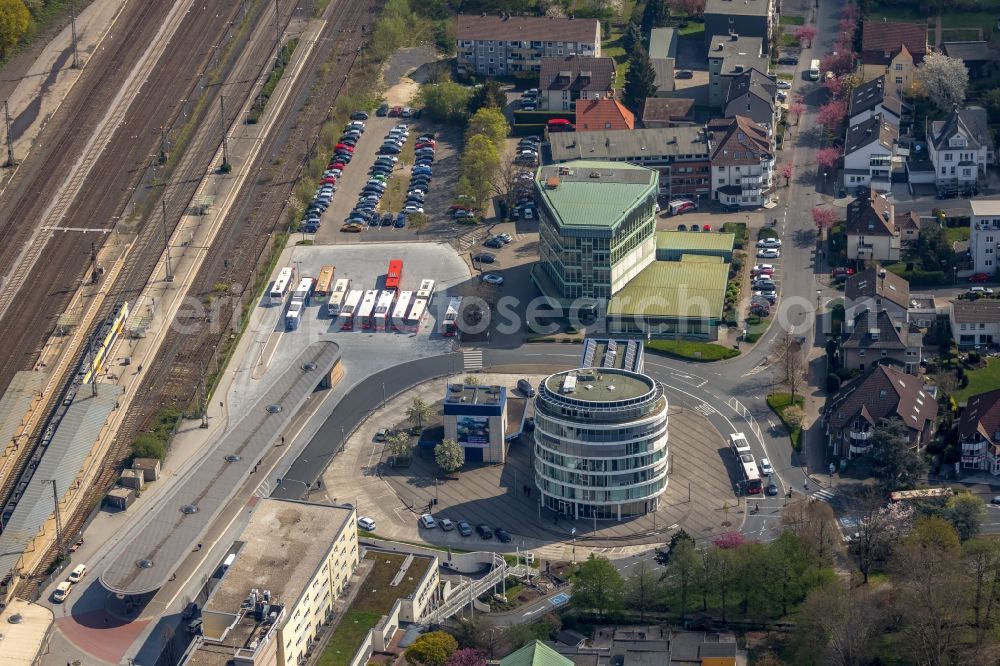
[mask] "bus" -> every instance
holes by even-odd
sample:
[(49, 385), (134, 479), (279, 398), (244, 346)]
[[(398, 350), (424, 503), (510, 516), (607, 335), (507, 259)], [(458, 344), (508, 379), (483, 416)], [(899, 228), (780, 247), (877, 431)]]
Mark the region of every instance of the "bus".
[(736, 456), (738, 458), (744, 454), (750, 454), (751, 452), (750, 446), (746, 436), (743, 432), (732, 433), (730, 437), (731, 441), (731, 445)]
[(427, 300), (418, 296), (414, 301), (405, 319), (405, 324), (406, 328), (415, 331), (419, 330), (419, 327), (426, 312), (427, 306)]
[(429, 302), (434, 292), (435, 282), (433, 279), (425, 279), (421, 281), (419, 288), (416, 293), (416, 298), (425, 300)]
[(413, 291), (404, 291), (400, 293), (393, 310), (389, 328), (393, 330), (403, 330), (407, 313), (410, 307), (411, 300), (413, 296)]
[(385, 290), (398, 291), (401, 283), (403, 271), (403, 264), (402, 260), (396, 259), (392, 259), (389, 263), (386, 276), (385, 285)]
[(360, 290), (351, 290), (346, 296), (338, 314), (338, 325), (341, 330), (353, 330), (354, 319), (362, 299), (364, 292)]
[(277, 277), (274, 282), (269, 293), (270, 300), (270, 304), (275, 306), (283, 304), (291, 288), (291, 282), (295, 275), (294, 268), (290, 267), (283, 267), (279, 272)]
[(315, 279), (308, 277), (303, 277), (299, 282), (295, 290), (292, 295), (291, 302), (294, 303), (300, 303), (304, 306), (308, 306), (315, 283)]
[(332, 317), (336, 317), (339, 313), (342, 306), (347, 295), (351, 289), (351, 282), (350, 278), (342, 278), (337, 280), (329, 297), (327, 303), (327, 314)]
[(293, 301), (289, 305), (285, 315), (285, 330), (292, 331), (298, 328), (304, 309), (305, 305), (303, 302)]
[(367, 329), (371, 328), (373, 323), (373, 317), (372, 315), (376, 305), (379, 292), (375, 290), (366, 290), (363, 298), (355, 313), (355, 317), (362, 328)]
[(462, 301), (461, 297), (455, 297), (450, 299), (443, 318), (440, 325), (440, 332), (443, 336), (450, 337), (456, 336), (459, 331), (459, 323), (458, 319)]
[(393, 303), (395, 299), (396, 292), (391, 290), (384, 290), (379, 295), (373, 315), (373, 327), (379, 330), (387, 330), (390, 318), (392, 314)]
[(316, 284), (314, 292), (315, 299), (320, 302), (325, 302), (328, 298), (334, 285), (335, 267), (327, 265), (321, 268)]
[(812, 59), (810, 62), (810, 66), (808, 72), (808, 77), (810, 80), (817, 81), (820, 79), (820, 60), (816, 59)]
[(753, 456), (748, 453), (740, 455), (740, 465), (742, 476), (742, 483), (746, 494), (751, 495), (761, 494), (763, 489), (759, 470)]

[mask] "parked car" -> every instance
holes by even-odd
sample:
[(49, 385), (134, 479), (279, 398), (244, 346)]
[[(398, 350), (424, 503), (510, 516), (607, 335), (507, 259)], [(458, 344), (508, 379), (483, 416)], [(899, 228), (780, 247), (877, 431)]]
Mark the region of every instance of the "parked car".
[(502, 286), (504, 282), (504, 278), (498, 274), (492, 273), (484, 273), (480, 279), (485, 283), (497, 286)]
[(967, 281), (974, 283), (986, 283), (989, 279), (989, 275), (986, 273), (976, 273), (969, 276)]
[(456, 523), (456, 528), (460, 535), (464, 537), (471, 536), (472, 532), (471, 527), (467, 521), (461, 520)]
[(494, 534), (498, 540), (504, 543), (509, 543), (512, 539), (511, 535), (505, 530), (498, 527), (494, 529)]
[(756, 291), (752, 292), (752, 296), (759, 297), (765, 299), (768, 303), (772, 305), (776, 303), (777, 297), (776, 291), (772, 290), (766, 291)]
[(386, 104), (381, 104), (376, 111), (376, 115), (380, 117), (384, 117), (388, 115), (389, 110), (389, 106)]
[(760, 264), (756, 264), (751, 270), (751, 275), (755, 275), (763, 273), (773, 273), (775, 269), (774, 264), (762, 263)]
[(356, 111), (350, 115), (351, 120), (355, 120), (364, 121), (369, 119), (369, 114), (363, 111)]
[(528, 380), (522, 378), (517, 381), (517, 387), (520, 392), (527, 397), (533, 397), (535, 394), (535, 389)]
[(777, 88), (780, 89), (787, 90), (791, 88), (791, 83), (787, 81), (779, 79), (777, 82)]
[(797, 65), (799, 61), (798, 56), (792, 55), (785, 55), (778, 58), (778, 63), (782, 65)]
[(675, 79), (693, 79), (693, 72), (690, 70), (683, 69), (675, 71)]
[(782, 241), (777, 238), (766, 238), (758, 241), (756, 245), (759, 248), (780, 248), (782, 245)]
[(493, 529), (488, 525), (484, 524), (480, 524), (476, 526), (476, 531), (480, 537), (484, 540), (488, 540), (492, 538), (493, 534)]
[(73, 586), (67, 581), (63, 581), (58, 584), (52, 596), (54, 601), (60, 603), (64, 602), (68, 596)]
[(781, 254), (779, 249), (773, 248), (763, 248), (757, 251), (757, 258), (771, 259), (775, 259), (780, 258)]
[(437, 521), (440, 528), (444, 531), (450, 531), (455, 529), (455, 525), (451, 520), (446, 518), (442, 518)]
[(971, 296), (977, 297), (982, 296), (990, 296), (994, 293), (992, 289), (987, 287), (979, 286), (974, 286), (969, 288), (968, 293)]
[(855, 269), (848, 267), (835, 267), (831, 273), (832, 277), (838, 279), (845, 279), (850, 276), (855, 274)]
[(358, 528), (368, 531), (374, 531), (376, 526), (375, 522), (372, 518), (368, 517), (362, 517), (358, 519)]
[(436, 521), (431, 514), (422, 514), (419, 519), (420, 526), (429, 529), (435, 528), (437, 524)]
[(479, 253), (472, 257), (473, 261), (480, 263), (484, 263), (491, 264), (496, 261), (496, 256), (490, 253)]
[(503, 247), (503, 243), (495, 237), (491, 237), (484, 242), (484, 246), (495, 249), (499, 249)]

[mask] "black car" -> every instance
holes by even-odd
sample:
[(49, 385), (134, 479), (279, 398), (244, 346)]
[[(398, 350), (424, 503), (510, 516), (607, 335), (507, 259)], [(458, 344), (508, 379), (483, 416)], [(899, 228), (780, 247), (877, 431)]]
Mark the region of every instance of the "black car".
[(473, 256), (473, 261), (481, 263), (490, 264), (494, 263), (496, 260), (496, 256), (492, 254), (488, 253), (480, 253)]
[(396, 219), (393, 225), (396, 228), (404, 228), (406, 225), (406, 215), (400, 214)]
[(487, 540), (491, 539), (493, 535), (493, 531), (491, 527), (485, 524), (480, 524), (476, 526), (476, 530), (479, 535), (483, 540)]
[(376, 111), (376, 116), (383, 117), (387, 116), (389, 109), (389, 105), (385, 104), (381, 104)]
[(360, 120), (364, 121), (369, 119), (369, 114), (365, 112), (361, 111), (357, 111), (352, 113), (350, 117), (351, 120)]
[(496, 249), (499, 249), (503, 247), (503, 242), (496, 238), (489, 238), (484, 242), (484, 246)]
[(386, 212), (382, 217), (382, 223), (381, 221), (382, 226), (390, 226), (393, 224), (395, 217), (391, 212)]
[(723, 212), (732, 213), (739, 212), (741, 208), (739, 204), (730, 203), (732, 204), (724, 204), (722, 208)]
[(523, 426), (523, 432), (533, 432), (535, 429), (534, 417), (529, 417), (525, 419)]
[(527, 397), (533, 397), (535, 394), (535, 389), (528, 380), (522, 378), (517, 381), (517, 387), (520, 392)]
[(504, 543), (509, 543), (512, 539), (511, 535), (508, 532), (501, 528), (498, 527), (494, 529), (494, 534), (498, 540)]
[(675, 75), (675, 79), (693, 79), (693, 72), (690, 70), (681, 69), (676, 71)]
[(799, 61), (799, 57), (792, 55), (785, 55), (787, 56), (782, 56), (778, 59), (778, 63), (782, 65), (797, 65)]
[(776, 485), (773, 480), (769, 481), (766, 490), (767, 495), (772, 496), (776, 496), (778, 493), (778, 489)]

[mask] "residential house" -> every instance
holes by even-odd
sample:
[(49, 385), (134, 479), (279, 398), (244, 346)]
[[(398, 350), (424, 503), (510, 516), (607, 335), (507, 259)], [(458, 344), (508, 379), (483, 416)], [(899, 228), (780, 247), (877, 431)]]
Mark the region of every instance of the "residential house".
[(883, 120), (899, 128), (904, 106), (899, 95), (894, 86), (885, 86), (886, 77), (884, 75), (859, 85), (852, 91), (849, 101), (848, 110), (848, 117), (849, 125), (856, 125), (879, 113)]
[(729, 35), (717, 35), (712, 38), (708, 54), (709, 74), (709, 106), (716, 108), (725, 109), (726, 97), (729, 86), (728, 77), (736, 76), (754, 70), (764, 73), (768, 73), (768, 59), (763, 40), (759, 37), (749, 37), (736, 34)]
[(960, 348), (982, 348), (991, 347), (1000, 343), (1000, 300), (990, 299), (979, 299), (975, 300), (955, 300), (950, 303), (949, 318), (952, 336)]
[(989, 199), (977, 198), (970, 201), (971, 212), (970, 225), (969, 251), (972, 258), (974, 272), (994, 275), (1000, 265), (997, 260), (1000, 256), (1000, 199)]
[(845, 328), (848, 333), (852, 331), (854, 322), (857, 316), (865, 312), (887, 312), (894, 323), (907, 323), (910, 300), (909, 283), (903, 278), (878, 266), (857, 272), (849, 277), (845, 283), (846, 315)]
[(576, 112), (576, 133), (589, 132), (599, 130), (632, 130), (635, 126), (635, 115), (620, 102), (613, 98), (598, 99), (581, 101), (577, 103)]
[(570, 56), (542, 58), (539, 73), (539, 85), (541, 108), (556, 111), (567, 111), (575, 109), (577, 100), (585, 100), (602, 98), (613, 91), (615, 79), (615, 63), (612, 58), (600, 57), (586, 57), (574, 55)]
[(876, 311), (871, 309), (856, 315), (851, 331), (845, 340), (841, 342), (841, 356), (844, 367), (861, 371), (879, 364), (894, 364), (909, 374), (916, 374), (921, 359), (922, 333), (910, 332), (909, 326), (905, 320), (896, 320), (885, 310)]
[(648, 129), (682, 126), (689, 126), (694, 124), (694, 114), (695, 100), (687, 98), (668, 98), (650, 97), (645, 100), (642, 116), (642, 125)]
[(603, 130), (569, 133), (554, 133), (549, 136), (552, 159), (554, 163), (563, 163), (581, 159), (631, 163), (659, 171), (659, 195), (664, 196), (708, 196), (711, 191), (711, 164), (708, 138), (705, 131), (697, 126), (658, 129), (620, 130)]
[(760, 38), (768, 52), (773, 32), (778, 22), (778, 17), (775, 5), (771, 0), (706, 0), (704, 12), (705, 34), (705, 47), (710, 48), (713, 38), (718, 35), (737, 34), (743, 36)]
[(987, 471), (994, 475), (1000, 475), (1000, 389), (995, 389), (984, 393), (980, 393), (969, 397), (958, 424), (958, 436), (961, 447), (961, 464), (963, 469)]
[(936, 323), (938, 316), (945, 313), (945, 309), (938, 307), (935, 296), (927, 294), (910, 294), (910, 305), (907, 312), (907, 316), (911, 325), (921, 329), (927, 330)]
[(988, 41), (967, 41), (943, 42), (942, 47), (943, 53), (949, 57), (962, 60), (968, 69), (970, 80), (988, 79), (993, 75), (997, 58)]
[(847, 239), (847, 259), (859, 261), (874, 261), (888, 263), (898, 261), (900, 257), (901, 240), (894, 222), (894, 205), (883, 195), (872, 189), (867, 195), (858, 197), (848, 205), (845, 228)]
[(897, 230), (900, 234), (902, 247), (911, 247), (915, 246), (919, 239), (921, 228), (920, 214), (915, 211), (909, 211), (903, 213), (897, 214), (894, 219)]
[(712, 197), (724, 204), (735, 204), (745, 207), (763, 206), (773, 185), (774, 151), (768, 128), (738, 114), (733, 118), (712, 121), (708, 127), (712, 152), (711, 161)]
[(676, 91), (675, 72), (675, 59), (671, 58), (663, 58), (650, 61), (654, 74), (654, 82), (655, 90), (652, 96), (662, 98), (670, 97)]
[(516, 75), (528, 72), (539, 72), (543, 58), (573, 55), (598, 58), (601, 54), (601, 24), (595, 19), (583, 19), (529, 16), (516, 16), (508, 14), (459, 14), (456, 18), (457, 70), (460, 75), (477, 76), (491, 76)]
[(825, 428), (831, 455), (853, 458), (871, 451), (873, 430), (883, 419), (899, 418), (907, 428), (907, 440), (912, 447), (919, 450), (930, 441), (938, 409), (937, 402), (918, 377), (889, 366), (880, 364), (845, 385), (828, 400), (824, 413)]
[(977, 107), (951, 111), (945, 121), (932, 121), (928, 130), (927, 137), (929, 156), (935, 168), (936, 182), (939, 188), (964, 188), (975, 184), (980, 175), (985, 175), (986, 166), (994, 162), (993, 142), (985, 109)]
[(870, 186), (884, 192), (890, 191), (892, 166), (898, 139), (898, 127), (884, 121), (881, 114), (876, 113), (869, 118), (849, 127), (845, 137), (843, 180), (844, 186), (853, 190), (858, 186)]
[(654, 96), (660, 98), (669, 97), (675, 90), (674, 72), (677, 46), (677, 36), (674, 28), (665, 27), (652, 29), (650, 34), (648, 54), (654, 73), (654, 84), (656, 88)]
[(723, 116), (727, 118), (741, 116), (770, 129), (775, 126), (775, 98), (777, 87), (775, 81), (755, 69), (723, 78), (729, 85), (724, 97)]
[(862, 28), (862, 46), (860, 62), (862, 77), (866, 82), (885, 75), (887, 83), (901, 92), (910, 93), (913, 84), (916, 68), (923, 60), (928, 51), (926, 22), (913, 23), (874, 21), (865, 21)]

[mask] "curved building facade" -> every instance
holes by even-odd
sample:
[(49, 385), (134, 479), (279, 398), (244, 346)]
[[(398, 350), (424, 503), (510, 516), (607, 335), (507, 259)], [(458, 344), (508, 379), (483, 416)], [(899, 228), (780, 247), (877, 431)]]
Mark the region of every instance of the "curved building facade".
[(535, 399), (535, 480), (546, 508), (576, 518), (615, 520), (642, 515), (656, 509), (659, 498), (667, 486), (668, 460), (668, 401), (660, 385), (648, 376), (620, 369), (600, 368), (583, 368), (550, 375), (541, 383)]

